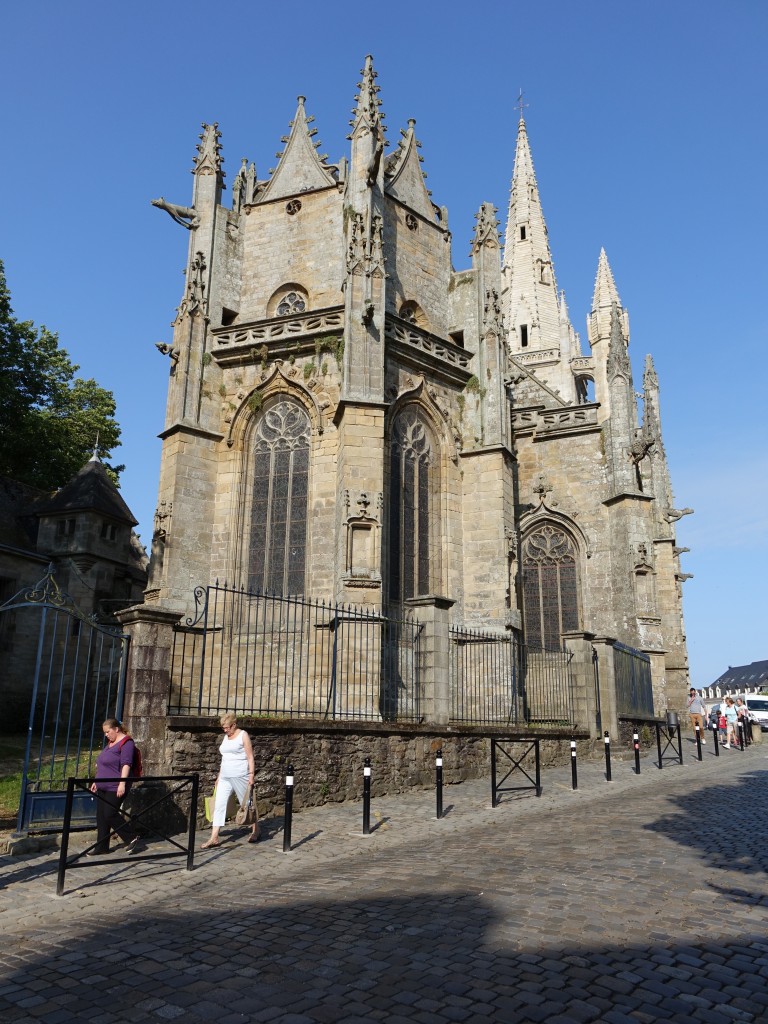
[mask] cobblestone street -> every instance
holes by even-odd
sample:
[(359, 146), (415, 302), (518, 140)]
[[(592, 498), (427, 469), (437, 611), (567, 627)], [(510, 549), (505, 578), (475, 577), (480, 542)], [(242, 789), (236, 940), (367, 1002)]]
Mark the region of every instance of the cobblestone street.
[(239, 832), (224, 833), (220, 849), (196, 852), (194, 872), (185, 871), (181, 860), (110, 863), (108, 858), (67, 874), (64, 896), (56, 897), (57, 853), (0, 858), (1, 1014), (2, 1022), (131, 1022), (168, 1020), (300, 1024), (376, 1021), (415, 1024), (497, 1021), (567, 1024), (675, 1021), (768, 1023), (768, 785), (767, 744), (714, 755), (709, 745), (700, 764), (689, 741), (684, 743), (685, 764), (657, 769), (647, 757), (637, 777), (631, 761), (613, 762), (613, 782), (606, 783), (602, 761), (579, 765), (579, 790), (572, 793), (569, 765), (543, 772), (543, 796), (508, 795), (492, 810), (488, 780), (444, 788), (445, 818), (436, 821), (433, 791), (372, 800), (372, 835), (362, 836), (362, 804), (333, 805), (304, 811), (293, 817), (293, 851), (283, 855), (281, 821), (266, 820), (264, 842), (248, 846)]

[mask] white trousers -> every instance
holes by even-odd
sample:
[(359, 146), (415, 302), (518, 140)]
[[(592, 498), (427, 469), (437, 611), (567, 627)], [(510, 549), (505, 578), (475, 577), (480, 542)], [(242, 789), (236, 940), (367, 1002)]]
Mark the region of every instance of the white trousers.
[(220, 828), (225, 825), (227, 805), (231, 794), (234, 791), (241, 805), (248, 789), (248, 775), (230, 778), (221, 778), (217, 780), (212, 826)]

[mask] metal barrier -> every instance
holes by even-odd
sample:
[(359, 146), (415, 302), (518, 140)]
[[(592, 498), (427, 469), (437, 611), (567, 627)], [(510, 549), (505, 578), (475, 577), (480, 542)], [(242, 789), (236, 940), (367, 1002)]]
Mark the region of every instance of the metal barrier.
[[(656, 720), (655, 724), (658, 758), (658, 768), (662, 769), (665, 763), (676, 763), (683, 764), (683, 759), (681, 729), (678, 722)], [(675, 752), (671, 755), (666, 754), (670, 748)], [(662, 738), (665, 744), (662, 751)]]
[[(70, 777), (67, 785), (62, 836), (57, 877), (57, 896), (63, 893), (66, 872), (73, 869), (97, 866), (102, 863), (118, 863), (186, 857), (186, 870), (193, 870), (196, 820), (200, 776), (196, 773), (188, 776), (177, 776), (128, 778), (134, 803), (136, 794), (143, 789), (150, 789), (153, 784), (163, 784), (163, 794), (158, 798), (135, 809), (121, 808), (122, 817), (133, 825), (139, 824), (156, 838), (171, 844), (175, 849), (168, 852), (132, 853), (122, 857), (110, 857), (108, 862), (99, 860), (87, 862), (81, 859), (96, 848), (97, 843), (68, 858), (68, 849), (75, 792), (89, 791), (94, 778), (78, 779)], [(187, 844), (183, 845), (175, 838), (156, 827), (157, 809), (182, 793), (189, 792), (190, 808), (187, 818)]]
[[(542, 792), (541, 781), (540, 743), (539, 737), (520, 737), (522, 738), (491, 739), (491, 763), (492, 807), (496, 807), (498, 803), (499, 794), (521, 791), (535, 790), (536, 796), (540, 797)], [(505, 787), (504, 784), (516, 770), (523, 774), (531, 785)], [(531, 777), (523, 765), (523, 759), (533, 751), (535, 760), (535, 779)], [(498, 754), (512, 765), (501, 780), (498, 780), (497, 761)], [(506, 749), (506, 746), (523, 745), (525, 748), (519, 756), (515, 755), (511, 749)]]

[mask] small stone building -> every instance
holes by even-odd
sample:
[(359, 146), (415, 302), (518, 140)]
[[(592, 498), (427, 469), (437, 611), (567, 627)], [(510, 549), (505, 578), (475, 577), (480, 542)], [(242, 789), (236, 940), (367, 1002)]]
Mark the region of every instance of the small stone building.
[[(55, 586), (66, 593), (84, 616), (93, 616), (96, 621), (118, 627), (113, 612), (140, 602), (147, 582), (148, 557), (133, 528), (138, 523), (96, 455), (63, 487), (53, 494), (6, 478), (0, 478), (0, 607), (25, 589), (35, 587), (52, 567)], [(39, 616), (19, 609), (4, 612), (0, 609), (0, 728), (6, 731), (28, 724), (30, 691), (38, 643)]]
[(659, 381), (649, 355), (640, 382), (634, 379), (629, 354), (629, 321), (604, 250), (600, 252), (583, 348), (557, 281), (525, 123), (521, 117), (504, 239), (492, 204), (479, 202), (469, 265), (455, 270), (448, 211), (427, 190), (414, 120), (389, 150), (374, 66), (368, 57), (356, 97), (348, 152), (333, 163), (322, 153), (301, 96), (275, 167), (265, 175), (244, 159), (226, 201), (222, 151), (218, 125), (204, 125), (194, 162), (191, 206), (153, 201), (190, 232), (186, 283), (170, 343), (157, 346), (169, 360), (168, 399), (146, 611), (166, 620), (190, 611), (193, 589), (219, 578), (244, 589), (346, 601), (391, 614), (439, 598), (456, 625), (518, 633), (532, 650), (616, 640), (650, 655), (656, 706), (680, 706), (689, 683), (682, 605), (683, 580), (674, 524), (687, 511), (674, 505), (662, 433)]

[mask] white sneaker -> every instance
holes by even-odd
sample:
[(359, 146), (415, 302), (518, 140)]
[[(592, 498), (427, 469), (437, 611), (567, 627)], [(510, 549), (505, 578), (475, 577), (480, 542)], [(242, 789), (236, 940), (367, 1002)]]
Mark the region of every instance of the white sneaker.
[(724, 746), (725, 749), (730, 749), (730, 745), (727, 743), (725, 743)]
[(702, 744), (706, 745), (706, 739), (704, 738), (701, 739)]

